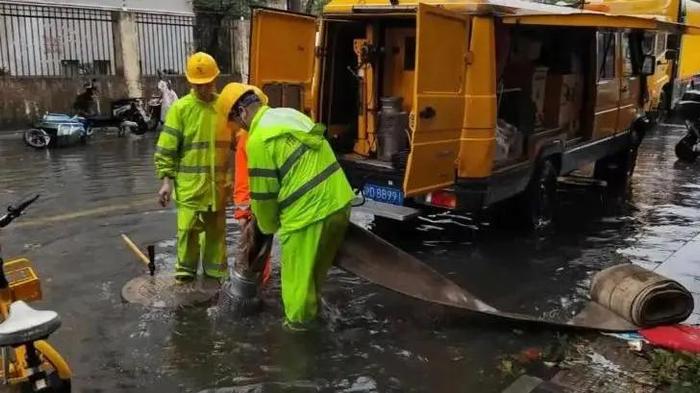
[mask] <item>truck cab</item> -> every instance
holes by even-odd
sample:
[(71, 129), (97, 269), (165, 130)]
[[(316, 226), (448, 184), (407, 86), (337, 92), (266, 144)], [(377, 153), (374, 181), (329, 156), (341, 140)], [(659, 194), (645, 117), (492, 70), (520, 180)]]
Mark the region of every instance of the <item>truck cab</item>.
[(700, 48), (700, 38), (695, 34), (684, 33), (683, 26), (700, 26), (700, 2), (693, 0), (594, 0), (585, 4), (584, 9), (595, 10), (618, 15), (629, 15), (651, 17), (659, 20), (678, 24), (675, 29), (663, 31), (648, 31), (645, 45), (645, 51), (656, 56), (657, 62), (655, 73), (647, 78), (649, 93), (645, 108), (651, 119), (655, 121), (663, 121), (688, 89), (692, 87), (692, 79), (694, 75), (700, 74), (700, 61), (696, 54)]

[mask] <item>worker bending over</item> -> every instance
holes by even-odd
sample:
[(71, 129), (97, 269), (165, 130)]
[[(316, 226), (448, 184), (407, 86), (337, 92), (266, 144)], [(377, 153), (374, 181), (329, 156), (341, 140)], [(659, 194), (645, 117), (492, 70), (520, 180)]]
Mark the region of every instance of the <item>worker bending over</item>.
[[(267, 105), (268, 97), (256, 87), (237, 83), (229, 83), (222, 90), (217, 100), (217, 112), (227, 122), (226, 126), (235, 137), (235, 158), (233, 188), (234, 218), (238, 223), (242, 233), (244, 233), (247, 225), (251, 224), (252, 216), (250, 208), (250, 191), (248, 171), (248, 161), (245, 147), (248, 139), (248, 131), (240, 127), (228, 117), (234, 102), (244, 93), (251, 90), (256, 94), (263, 105)], [(260, 283), (264, 286), (269, 279), (271, 271), (271, 259), (268, 254), (263, 268)], [(238, 244), (240, 250), (252, 246), (244, 243), (247, 239), (243, 235)], [(244, 262), (236, 260), (236, 264)]]
[(282, 297), (285, 313), (285, 326), (293, 330), (305, 330), (317, 317), (321, 286), (343, 240), (348, 223), (353, 192), (330, 146), (324, 137), (325, 126), (315, 123), (302, 113), (290, 108), (271, 109), (263, 104), (252, 87), (240, 88), (240, 94), (231, 108), (230, 118), (241, 127), (249, 131), (249, 137), (246, 147), (248, 158), (251, 194), (251, 209), (263, 234), (278, 233), (281, 245), (281, 263)]

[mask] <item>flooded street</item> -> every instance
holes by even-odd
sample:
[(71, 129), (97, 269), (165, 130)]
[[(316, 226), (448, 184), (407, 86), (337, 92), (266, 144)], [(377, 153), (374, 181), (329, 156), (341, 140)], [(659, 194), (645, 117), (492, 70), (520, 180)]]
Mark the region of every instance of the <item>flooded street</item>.
[[(217, 321), (206, 307), (170, 311), (149, 309), (121, 301), (121, 286), (145, 270), (118, 236), (123, 232), (142, 245), (156, 243), (159, 269), (173, 269), (175, 211), (160, 209), (156, 203), (157, 184), (152, 163), (154, 139), (136, 140), (98, 133), (87, 146), (39, 152), (25, 147), (19, 134), (0, 134), (0, 206), (35, 193), (42, 197), (27, 213), (0, 234), (5, 259), (23, 255), (33, 260), (41, 280), (44, 298), (36, 307), (56, 310), (64, 320), (61, 329), (50, 339), (70, 363), (75, 374), (73, 384), (80, 392), (201, 392), (293, 391), (390, 392), (499, 392), (514, 379), (497, 368), (503, 358), (531, 347), (545, 347), (560, 340), (555, 330), (509, 324), (414, 300), (385, 290), (336, 269), (331, 272), (324, 294), (326, 324), (319, 333), (302, 337), (289, 335), (282, 330), (278, 270), (266, 295), (266, 310), (259, 316), (239, 321)], [(408, 227), (382, 221), (373, 226), (375, 232), (426, 262), (484, 300), (501, 309), (543, 316), (574, 315), (585, 299), (593, 273), (627, 259), (653, 269), (700, 232), (700, 165), (678, 164), (672, 148), (685, 130), (677, 126), (663, 126), (647, 137), (640, 149), (630, 202), (617, 209), (603, 208), (599, 190), (562, 190), (558, 224), (554, 233), (540, 237), (496, 228), (481, 220), (437, 212)], [(238, 231), (231, 219), (229, 226), (229, 249), (233, 245)]]

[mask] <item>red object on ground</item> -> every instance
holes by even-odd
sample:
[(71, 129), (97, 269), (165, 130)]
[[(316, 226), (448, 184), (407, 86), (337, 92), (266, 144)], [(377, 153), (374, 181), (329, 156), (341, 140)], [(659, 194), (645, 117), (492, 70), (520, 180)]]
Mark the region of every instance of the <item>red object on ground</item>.
[(684, 325), (673, 325), (671, 326), (663, 326), (640, 330), (640, 334), (653, 345), (669, 349), (691, 352), (696, 353), (700, 353), (700, 327)]
[(521, 362), (526, 363), (536, 361), (541, 359), (542, 357), (542, 352), (540, 349), (533, 347), (521, 351), (518, 357)]

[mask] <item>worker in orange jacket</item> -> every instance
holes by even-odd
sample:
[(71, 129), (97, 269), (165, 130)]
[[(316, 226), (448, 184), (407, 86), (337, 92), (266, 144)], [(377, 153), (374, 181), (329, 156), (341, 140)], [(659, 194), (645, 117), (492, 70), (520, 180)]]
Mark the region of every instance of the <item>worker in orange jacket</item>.
[[(234, 171), (234, 190), (233, 194), (234, 210), (234, 217), (238, 222), (241, 228), (244, 228), (248, 221), (253, 217), (250, 208), (250, 191), (246, 149), (245, 149), (248, 138), (248, 131), (241, 129), (236, 134), (235, 166)], [(271, 261), (268, 255), (263, 272), (261, 285), (264, 286), (270, 277), (271, 269)]]
[[(233, 197), (234, 209), (234, 217), (239, 224), (240, 228), (245, 228), (247, 224), (252, 218), (252, 213), (250, 209), (250, 191), (246, 149), (246, 145), (248, 138), (248, 132), (242, 128), (235, 131), (235, 157)], [(224, 116), (228, 115), (229, 108), (234, 104), (233, 100), (240, 95), (237, 92), (241, 85), (231, 83), (224, 87), (219, 96), (217, 103), (217, 112), (219, 116)], [(271, 271), (271, 264), (270, 257), (267, 257), (262, 275), (261, 285), (263, 285), (268, 281)], [(268, 103), (268, 97), (260, 90), (256, 87), (252, 87), (262, 102)], [(229, 121), (228, 125), (233, 125)]]

